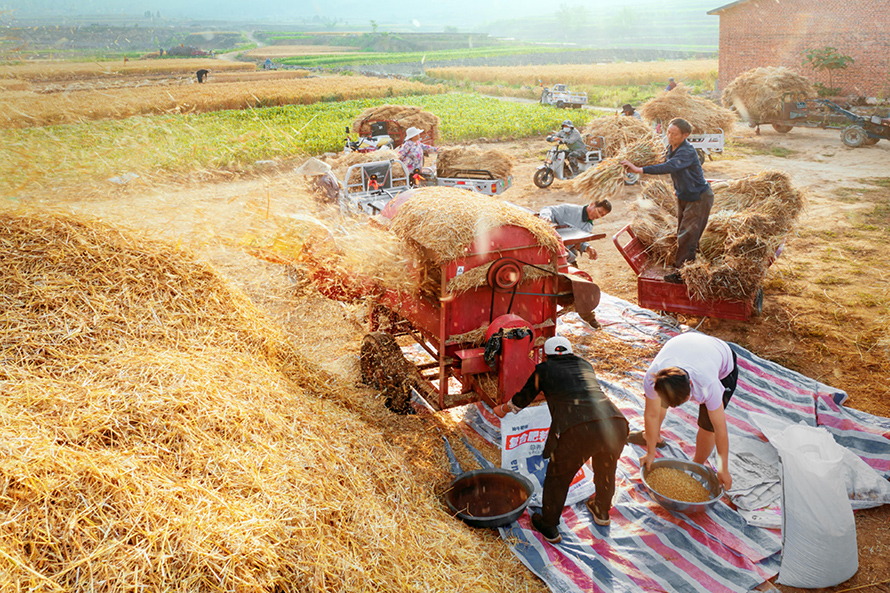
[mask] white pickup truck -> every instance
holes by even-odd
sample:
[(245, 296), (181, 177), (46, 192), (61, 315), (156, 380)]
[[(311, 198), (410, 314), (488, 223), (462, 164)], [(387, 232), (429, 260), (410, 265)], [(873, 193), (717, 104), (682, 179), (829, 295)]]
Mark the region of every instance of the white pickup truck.
[(575, 93), (568, 90), (565, 84), (555, 84), (552, 89), (545, 87), (542, 91), (540, 102), (541, 104), (554, 105), (558, 108), (570, 108), (579, 109), (584, 105), (588, 103), (588, 98), (586, 93)]

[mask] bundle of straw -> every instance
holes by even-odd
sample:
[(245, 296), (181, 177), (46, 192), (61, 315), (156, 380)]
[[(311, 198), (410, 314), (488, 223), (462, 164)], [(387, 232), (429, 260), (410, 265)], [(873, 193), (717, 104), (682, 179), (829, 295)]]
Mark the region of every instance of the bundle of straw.
[(366, 152), (357, 152), (343, 153), (338, 157), (331, 159), (330, 163), (333, 168), (342, 169), (344, 174), (346, 169), (353, 165), (370, 162), (381, 161), (398, 160), (399, 158), (397, 151), (390, 149), (381, 149), (376, 151)]
[(625, 169), (621, 163), (625, 159), (639, 166), (646, 166), (661, 162), (664, 154), (664, 144), (660, 138), (650, 131), (647, 135), (635, 142), (622, 147), (611, 157), (603, 160), (594, 167), (587, 170), (573, 180), (570, 187), (572, 191), (584, 195), (586, 200), (592, 200), (607, 198), (617, 195), (623, 189), (625, 177)]
[(675, 118), (682, 118), (691, 124), (693, 134), (716, 133), (721, 130), (726, 134), (730, 133), (737, 118), (735, 113), (717, 105), (711, 101), (690, 95), (687, 88), (681, 85), (669, 92), (661, 94), (651, 99), (641, 106), (640, 112), (643, 117), (650, 121), (660, 121), (666, 124)]
[[(699, 244), (699, 251), (695, 261), (686, 263), (680, 271), (691, 298), (704, 301), (716, 300), (745, 301), (751, 299), (761, 285), (772, 257), (791, 231), (805, 204), (803, 192), (793, 187), (786, 173), (770, 170), (751, 177), (714, 186), (715, 200), (708, 223)], [(676, 249), (676, 207), (665, 198), (666, 188), (647, 183), (644, 187), (642, 196), (634, 206), (634, 217), (631, 228), (646, 249), (653, 263), (662, 267), (673, 266)]]
[(461, 189), (442, 187), (428, 187), (420, 189), (402, 205), (387, 227), (394, 233), (425, 248), (436, 264), (453, 261), (463, 256), (466, 248), (478, 238), (499, 227), (511, 225), (527, 229), (543, 247), (556, 254), (561, 248), (561, 242), (550, 224), (508, 203)]
[(354, 120), (352, 128), (354, 132), (360, 134), (368, 132), (366, 121), (396, 121), (404, 131), (409, 127), (415, 127), (428, 133), (441, 122), (436, 115), (422, 110), (420, 107), (411, 105), (401, 105), (385, 104), (366, 109)]
[(512, 174), (513, 160), (511, 156), (503, 150), (497, 149), (482, 150), (474, 146), (468, 147), (458, 147), (443, 149), (438, 153), (436, 160), (436, 169), (438, 177), (448, 178), (461, 176), (461, 171), (472, 170), (489, 171), (496, 179), (505, 179)]
[(605, 141), (604, 151), (606, 155), (615, 155), (621, 148), (650, 136), (652, 129), (645, 123), (637, 118), (622, 116), (607, 116), (595, 118), (583, 129), (583, 133), (595, 137), (603, 137)]
[(795, 100), (803, 100), (815, 96), (814, 87), (808, 79), (785, 67), (759, 67), (743, 73), (730, 83), (723, 92), (721, 98), (723, 106), (737, 111), (744, 120), (754, 122), (782, 117), (783, 100), (788, 93)]
[(399, 425), (413, 425), (411, 434), (372, 425), (372, 416), (358, 415), (369, 395), (313, 367), (241, 292), (230, 287), (214, 269), (178, 248), (138, 238), (93, 221), (47, 215), (0, 214), (0, 296), (4, 303), (0, 468), (5, 519), (0, 527), (3, 581), (45, 591), (143, 590), (248, 591), (366, 591), (543, 590), (498, 540), (488, 540), (449, 515), (435, 493), (451, 480), (438, 438), (418, 419), (400, 418)]

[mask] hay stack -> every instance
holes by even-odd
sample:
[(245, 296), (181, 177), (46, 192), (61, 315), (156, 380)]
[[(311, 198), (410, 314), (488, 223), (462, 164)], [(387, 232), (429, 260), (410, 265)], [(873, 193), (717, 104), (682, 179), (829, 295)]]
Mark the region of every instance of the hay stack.
[(399, 237), (422, 246), (432, 255), (435, 264), (453, 261), (463, 256), (467, 247), (478, 237), (500, 226), (512, 225), (524, 228), (531, 232), (545, 249), (555, 253), (560, 251), (561, 242), (549, 223), (505, 202), (460, 189), (441, 187), (428, 187), (420, 189), (401, 206), (397, 214), (390, 222), (388, 228)]
[(595, 118), (583, 129), (583, 134), (588, 134), (595, 137), (602, 136), (605, 141), (605, 155), (614, 155), (622, 148), (649, 136), (652, 131), (646, 123), (636, 118), (623, 116), (608, 116)]
[(438, 127), (440, 120), (436, 115), (422, 110), (421, 107), (410, 105), (401, 105), (386, 104), (365, 109), (354, 121), (352, 128), (354, 132), (360, 134), (365, 133), (369, 130), (364, 129), (363, 124), (366, 120), (371, 121), (391, 120), (397, 122), (403, 131), (412, 126), (429, 133), (434, 127)]
[(499, 541), (490, 540), (450, 517), (435, 493), (451, 480), (438, 437), (427, 440), (420, 419), (399, 418), (401, 424), (416, 423), (409, 452), (354, 412), (369, 395), (312, 368), (241, 292), (230, 288), (218, 273), (183, 251), (116, 231), (103, 224), (66, 217), (0, 214), (0, 296), (4, 303), (0, 468), (4, 518), (0, 531), (4, 583), (45, 591), (123, 590), (136, 587), (149, 591), (426, 591), (541, 589)]
[[(691, 299), (703, 301), (722, 300), (746, 301), (752, 298), (760, 287), (771, 259), (791, 231), (805, 204), (803, 192), (793, 187), (786, 173), (779, 171), (765, 171), (757, 175), (715, 186), (715, 203), (706, 229), (701, 239), (696, 261), (686, 263), (680, 271)], [(647, 183), (644, 187), (643, 196), (634, 206), (633, 232), (646, 248), (653, 262), (663, 267), (673, 266), (676, 249), (676, 216), (664, 196), (666, 188)]]
[(675, 118), (683, 118), (691, 124), (693, 134), (716, 133), (721, 130), (726, 134), (730, 133), (737, 118), (735, 113), (708, 100), (690, 95), (687, 88), (681, 85), (669, 92), (661, 94), (651, 99), (641, 106), (640, 113), (647, 121), (660, 121), (666, 124)]
[(612, 197), (618, 194), (624, 187), (625, 170), (621, 162), (626, 159), (638, 166), (645, 166), (662, 162), (665, 149), (665, 145), (659, 136), (650, 131), (647, 135), (635, 142), (619, 149), (612, 157), (605, 159), (593, 167), (585, 171), (571, 182), (570, 190), (584, 196), (586, 200), (591, 201)]
[(368, 152), (355, 152), (345, 153), (335, 158), (331, 159), (330, 165), (336, 169), (342, 169), (344, 175), (346, 169), (353, 165), (369, 162), (380, 161), (398, 160), (399, 158), (397, 151), (390, 149), (380, 149), (380, 150)]
[(806, 99), (815, 96), (814, 87), (809, 80), (794, 71), (784, 67), (760, 67), (745, 72), (732, 81), (722, 93), (721, 100), (724, 107), (737, 111), (743, 120), (755, 122), (782, 117), (783, 97), (789, 92), (794, 100)]
[(458, 177), (461, 170), (483, 170), (491, 172), (496, 179), (505, 179), (512, 174), (513, 160), (511, 156), (504, 151), (499, 149), (482, 150), (474, 146), (442, 149), (438, 154), (436, 161), (437, 176), (445, 178)]

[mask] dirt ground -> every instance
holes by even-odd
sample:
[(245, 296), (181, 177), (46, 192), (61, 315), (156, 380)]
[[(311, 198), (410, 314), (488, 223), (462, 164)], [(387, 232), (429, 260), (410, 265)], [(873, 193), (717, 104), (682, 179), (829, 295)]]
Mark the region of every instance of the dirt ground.
[[(788, 172), (796, 185), (808, 189), (809, 203), (796, 235), (789, 239), (780, 258), (772, 265), (765, 283), (763, 313), (747, 322), (681, 316), (680, 321), (707, 333), (737, 343), (759, 355), (851, 394), (847, 405), (877, 415), (890, 416), (890, 313), (890, 272), (886, 261), (890, 250), (890, 141), (853, 150), (842, 145), (838, 131), (799, 128), (782, 135), (765, 126), (759, 136), (752, 129), (739, 127), (723, 154), (704, 164), (706, 176), (716, 179), (738, 178), (770, 168)], [(261, 239), (264, 224), (246, 224), (283, 213), (298, 221), (318, 213), (301, 211), (292, 198), (301, 192), (302, 181), (293, 174), (290, 162), (258, 174), (234, 178), (219, 175), (200, 180), (139, 181), (120, 187), (57, 190), (28, 197), (25, 202), (95, 215), (106, 220), (195, 246), (284, 322), (294, 324), (305, 353), (326, 364), (338, 364), (343, 357), (331, 360), (330, 352), (347, 352), (355, 348), (362, 330), (355, 313), (337, 302), (305, 301), (284, 317), (270, 287), (280, 285), (280, 272), (244, 254), (241, 246)], [(861, 569), (851, 580), (825, 591), (890, 591), (890, 505), (856, 514)], [(610, 240), (630, 219), (630, 206), (640, 191), (639, 186), (628, 186), (613, 202), (613, 212), (597, 225), (609, 237), (597, 244), (598, 260), (580, 262), (605, 292), (636, 303), (636, 278)], [(507, 151), (516, 159), (513, 187), (502, 196), (511, 202), (534, 209), (550, 204), (583, 201), (559, 181), (546, 191), (533, 186), (531, 177), (549, 145), (542, 140), (488, 144)], [(299, 328), (300, 318), (310, 310), (325, 310), (347, 322)], [(782, 592), (800, 591), (779, 585)]]

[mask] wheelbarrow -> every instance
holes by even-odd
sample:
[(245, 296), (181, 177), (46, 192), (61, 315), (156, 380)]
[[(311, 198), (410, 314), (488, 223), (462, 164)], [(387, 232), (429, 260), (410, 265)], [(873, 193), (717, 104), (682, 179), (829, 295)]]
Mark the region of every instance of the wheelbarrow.
[(518, 519), (526, 509), (534, 490), (532, 483), (522, 475), (508, 470), (493, 467), (484, 456), (464, 439), (463, 443), (473, 454), (483, 468), (464, 473), (448, 440), (442, 436), (454, 478), (444, 494), (445, 503), (455, 515), (469, 525), (475, 527), (496, 528), (510, 523)]

